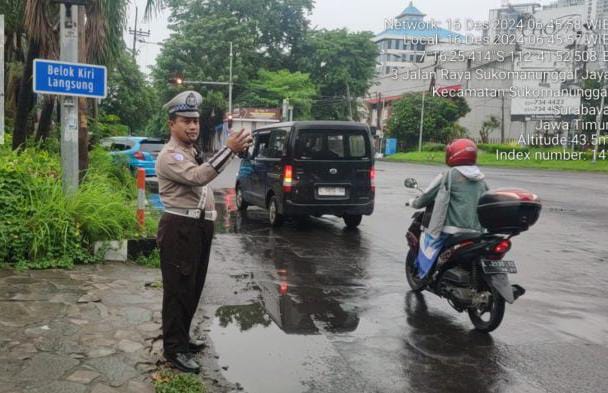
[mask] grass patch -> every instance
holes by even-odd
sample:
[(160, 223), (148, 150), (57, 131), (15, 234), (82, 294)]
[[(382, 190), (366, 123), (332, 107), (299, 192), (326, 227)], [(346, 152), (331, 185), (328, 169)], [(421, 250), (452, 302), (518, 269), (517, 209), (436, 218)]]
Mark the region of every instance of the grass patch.
[(156, 249), (148, 256), (143, 256), (143, 255), (138, 257), (135, 262), (139, 265), (144, 267), (151, 268), (159, 269), (160, 267), (160, 250)]
[(200, 380), (195, 376), (191, 374), (178, 374), (168, 371), (164, 371), (158, 375), (154, 382), (155, 388), (155, 393), (205, 393), (206, 389)]
[[(608, 153), (607, 151), (605, 159), (598, 157), (597, 164), (592, 162), (593, 152), (576, 152), (582, 154), (578, 160), (565, 160), (557, 154), (563, 151), (560, 149), (525, 149), (520, 150), (516, 149), (514, 150), (522, 154), (520, 159), (498, 159), (496, 150), (492, 151), (480, 151), (478, 155), (478, 165), (482, 166), (550, 170), (561, 170), (587, 172), (601, 172), (608, 173)], [(386, 158), (387, 161), (399, 162), (411, 162), (425, 164), (445, 165), (445, 153), (433, 151), (425, 151), (421, 152), (399, 153)], [(542, 153), (548, 154), (553, 153), (552, 157), (542, 157)], [(513, 148), (506, 150), (501, 149), (497, 151), (509, 151)], [(529, 152), (529, 156), (524, 155)]]

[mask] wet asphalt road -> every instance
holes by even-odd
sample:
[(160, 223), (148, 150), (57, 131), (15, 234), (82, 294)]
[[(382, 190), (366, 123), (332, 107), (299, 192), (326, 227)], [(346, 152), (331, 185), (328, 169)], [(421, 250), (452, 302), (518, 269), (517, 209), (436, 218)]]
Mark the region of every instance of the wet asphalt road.
[(309, 220), (303, 224), (288, 224), (279, 229), (270, 229), (264, 210), (251, 207), (246, 215), (235, 214), (233, 190), (217, 188), (232, 187), (236, 165), (215, 182), (220, 217), (208, 279), (203, 296), (203, 313), (197, 329), (209, 336), (213, 358), (222, 377), (251, 393), (296, 392), (501, 392), (536, 393), (607, 392), (608, 364), (608, 176), (599, 175), (493, 169), (484, 169), (491, 188), (510, 186), (526, 188), (542, 196), (544, 209), (538, 224), (515, 239), (509, 257), (517, 262), (520, 272), (511, 279), (529, 291), (513, 305), (508, 305), (502, 326), (490, 335), (475, 334), (467, 316), (451, 309), (445, 301), (427, 293), (417, 297), (408, 292), (403, 263), (406, 248), (404, 236), (413, 211), (403, 205), (415, 193), (402, 187), (404, 177), (415, 177), (424, 186), (438, 173), (440, 167), (378, 162), (376, 210), (372, 217), (365, 217), (359, 231), (346, 231), (341, 220), (331, 217)]

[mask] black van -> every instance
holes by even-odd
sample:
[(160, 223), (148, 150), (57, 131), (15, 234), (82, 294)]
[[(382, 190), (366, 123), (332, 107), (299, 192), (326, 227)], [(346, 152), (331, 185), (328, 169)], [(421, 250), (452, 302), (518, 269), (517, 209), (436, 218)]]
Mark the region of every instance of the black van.
[(319, 216), (326, 214), (342, 217), (348, 227), (358, 227), (363, 215), (371, 215), (374, 209), (375, 181), (374, 155), (371, 135), (368, 126), (362, 123), (330, 121), (307, 121), (274, 124), (254, 131), (255, 143), (247, 157), (242, 160), (236, 183), (236, 201), (238, 209), (245, 210), (250, 204), (268, 209), (270, 222), (274, 226), (280, 226), (286, 217)]

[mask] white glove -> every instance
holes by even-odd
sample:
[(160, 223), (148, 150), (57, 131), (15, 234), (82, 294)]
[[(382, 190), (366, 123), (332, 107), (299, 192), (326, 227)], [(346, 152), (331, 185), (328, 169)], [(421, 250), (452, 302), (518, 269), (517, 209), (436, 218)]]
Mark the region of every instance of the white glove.
[(411, 199), (406, 202), (406, 206), (410, 206), (411, 207), (416, 199), (417, 198), (413, 198)]

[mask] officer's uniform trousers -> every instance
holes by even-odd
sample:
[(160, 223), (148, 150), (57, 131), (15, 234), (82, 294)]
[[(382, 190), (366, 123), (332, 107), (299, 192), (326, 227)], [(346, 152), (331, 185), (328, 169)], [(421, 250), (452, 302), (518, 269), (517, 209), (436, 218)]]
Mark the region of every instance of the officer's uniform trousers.
[(159, 182), (159, 193), (167, 212), (161, 217), (157, 238), (160, 251), (163, 282), (163, 301), (162, 316), (164, 351), (168, 356), (189, 351), (189, 335), (190, 327), (204, 287), (214, 229), (213, 222), (216, 218), (215, 205), (212, 191), (205, 186), (216, 177), (226, 166), (233, 156), (232, 152), (226, 146), (205, 163), (198, 157), (194, 148), (182, 145), (178, 141), (171, 139), (165, 146), (157, 158), (156, 168)]
[(214, 230), (214, 222), (206, 220), (202, 217), (198, 219), (165, 213), (160, 220), (157, 240), (160, 248), (161, 266), (163, 281), (163, 297), (162, 320), (164, 349), (165, 353), (170, 355), (179, 352), (188, 352), (189, 332), (205, 282)]

